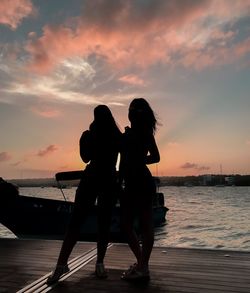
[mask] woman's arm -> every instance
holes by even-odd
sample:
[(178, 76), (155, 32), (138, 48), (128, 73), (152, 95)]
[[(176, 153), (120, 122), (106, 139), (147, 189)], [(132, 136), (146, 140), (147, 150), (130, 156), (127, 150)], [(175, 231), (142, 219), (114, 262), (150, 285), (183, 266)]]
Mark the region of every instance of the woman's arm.
[(160, 161), (160, 154), (157, 146), (156, 143), (154, 136), (152, 136), (154, 135), (150, 136), (148, 148), (148, 155), (146, 157), (146, 164), (150, 164), (157, 163)]
[(88, 163), (91, 159), (91, 144), (90, 140), (91, 140), (90, 136), (90, 132), (88, 130), (83, 132), (79, 142), (80, 146), (80, 153), (81, 159), (82, 159), (84, 163)]

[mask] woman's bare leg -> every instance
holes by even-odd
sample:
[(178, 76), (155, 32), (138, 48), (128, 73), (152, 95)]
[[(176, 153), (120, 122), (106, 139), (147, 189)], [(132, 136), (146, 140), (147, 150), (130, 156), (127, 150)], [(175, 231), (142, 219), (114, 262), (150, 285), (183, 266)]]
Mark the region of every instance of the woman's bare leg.
[(94, 206), (95, 201), (95, 197), (94, 192), (90, 190), (89, 184), (84, 184), (82, 180), (76, 192), (74, 207), (67, 231), (58, 257), (57, 266), (63, 266), (67, 264), (70, 255), (76, 243), (79, 238), (81, 226), (86, 219), (92, 206)]
[(65, 236), (59, 255), (57, 263), (57, 266), (63, 266), (67, 265), (68, 259), (79, 237), (80, 231), (81, 222), (76, 220), (75, 221), (73, 216), (72, 218)]
[(140, 214), (140, 219), (142, 238), (142, 249), (140, 262), (138, 264), (138, 269), (143, 271), (147, 271), (150, 257), (152, 250), (154, 242), (154, 237), (153, 220), (153, 216), (152, 205), (150, 205), (142, 210)]
[(134, 217), (129, 209), (125, 209), (123, 212), (123, 228), (126, 234), (128, 243), (129, 246), (136, 258), (137, 262), (138, 263), (142, 262), (141, 261), (142, 252), (138, 237), (134, 229)]
[(112, 206), (113, 202), (108, 198), (111, 194), (107, 194), (105, 198), (105, 196), (101, 197), (98, 198), (98, 229), (97, 250), (97, 259), (96, 263), (103, 263), (109, 241), (110, 232), (110, 228), (112, 215)]

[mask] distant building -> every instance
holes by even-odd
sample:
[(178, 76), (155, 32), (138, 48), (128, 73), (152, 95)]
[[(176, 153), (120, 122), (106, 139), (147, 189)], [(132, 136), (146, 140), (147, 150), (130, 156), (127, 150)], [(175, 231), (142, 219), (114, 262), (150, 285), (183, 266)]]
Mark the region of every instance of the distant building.
[(203, 181), (202, 179), (202, 185), (206, 185), (204, 186), (208, 185), (211, 185), (213, 180), (213, 175), (209, 174), (205, 174), (207, 175), (203, 175), (202, 177)]
[(230, 185), (231, 186), (235, 184), (235, 178), (232, 176), (227, 176), (226, 178), (225, 176), (225, 181), (226, 185)]

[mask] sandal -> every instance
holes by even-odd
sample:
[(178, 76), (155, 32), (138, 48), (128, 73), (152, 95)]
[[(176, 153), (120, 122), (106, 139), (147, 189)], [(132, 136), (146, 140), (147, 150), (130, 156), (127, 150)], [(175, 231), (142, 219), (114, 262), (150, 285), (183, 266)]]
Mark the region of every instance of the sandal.
[(95, 273), (96, 277), (100, 278), (101, 279), (107, 278), (108, 277), (107, 270), (105, 268), (103, 263), (96, 263), (95, 269)]
[(122, 273), (121, 278), (123, 279), (124, 276), (131, 274), (137, 269), (138, 265), (139, 264), (135, 263), (134, 264), (130, 266), (127, 270)]
[(127, 271), (122, 274), (121, 279), (128, 281), (149, 281), (150, 279), (150, 274), (148, 270), (147, 271), (143, 271), (137, 270), (137, 269), (134, 264), (134, 266), (131, 266)]
[(68, 265), (58, 265), (53, 272), (48, 278), (46, 282), (49, 286), (50, 285), (58, 281), (62, 275), (63, 275), (68, 272), (69, 272), (70, 269), (69, 269)]

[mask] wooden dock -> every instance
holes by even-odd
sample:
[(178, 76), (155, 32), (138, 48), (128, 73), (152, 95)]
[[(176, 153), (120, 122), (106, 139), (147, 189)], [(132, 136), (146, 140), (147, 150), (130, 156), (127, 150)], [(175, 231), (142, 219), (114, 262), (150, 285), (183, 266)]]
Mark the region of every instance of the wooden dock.
[(192, 249), (160, 247), (154, 247), (150, 263), (151, 273), (151, 280), (147, 284), (126, 282), (120, 279), (121, 273), (135, 261), (128, 247), (124, 244), (114, 244), (109, 247), (106, 258), (106, 266), (109, 271), (109, 278), (102, 280), (97, 279), (93, 274), (96, 255), (95, 243), (78, 242), (74, 249), (70, 261), (70, 272), (61, 279), (55, 286), (49, 287), (44, 283), (54, 266), (61, 246), (61, 241), (35, 240), (5, 239), (0, 240), (0, 293), (7, 292), (63, 292), (129, 292), (202, 292), (250, 293), (250, 252), (243, 252), (222, 250)]

